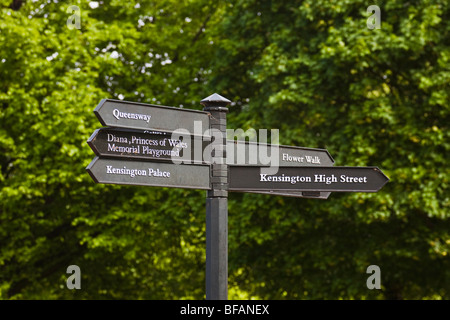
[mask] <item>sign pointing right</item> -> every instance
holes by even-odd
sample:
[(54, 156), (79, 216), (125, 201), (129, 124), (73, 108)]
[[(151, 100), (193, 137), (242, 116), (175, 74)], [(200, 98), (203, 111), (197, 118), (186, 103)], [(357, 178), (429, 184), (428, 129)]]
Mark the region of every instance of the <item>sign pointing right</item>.
[(377, 167), (279, 167), (277, 174), (271, 175), (261, 173), (261, 167), (239, 166), (230, 166), (229, 191), (263, 190), (272, 191), (279, 190), (289, 190), (319, 192), (378, 192), (390, 179)]
[(311, 148), (291, 146), (277, 145), (261, 143), (241, 141), (237, 140), (227, 140), (227, 164), (232, 165), (250, 165), (263, 166), (268, 164), (262, 162), (260, 157), (263, 155), (270, 157), (270, 161), (274, 161), (273, 157), (277, 154), (278, 162), (279, 166), (333, 166), (334, 160), (326, 149)]

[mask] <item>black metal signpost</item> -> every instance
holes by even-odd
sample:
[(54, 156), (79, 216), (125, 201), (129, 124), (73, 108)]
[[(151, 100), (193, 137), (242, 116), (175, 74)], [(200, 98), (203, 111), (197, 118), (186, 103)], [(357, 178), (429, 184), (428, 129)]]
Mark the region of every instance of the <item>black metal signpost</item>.
[[(331, 192), (377, 192), (390, 180), (376, 167), (333, 167), (334, 161), (327, 150), (227, 140), (226, 127), (226, 115), (228, 111), (229, 100), (217, 94), (213, 94), (200, 102), (205, 108), (201, 111), (131, 102), (103, 99), (95, 109), (94, 113), (105, 127), (96, 130), (87, 141), (96, 155), (86, 170), (96, 183), (203, 189), (207, 190), (206, 207), (206, 300), (226, 300), (228, 296), (228, 191), (267, 194), (306, 198), (327, 199)], [(265, 155), (276, 152), (277, 173), (267, 173), (267, 163), (263, 163), (254, 153), (262, 150)]]
[(211, 177), (212, 186), (211, 190), (207, 191), (206, 208), (206, 300), (226, 300), (228, 297), (228, 190), (228, 167), (226, 163), (226, 115), (228, 111), (227, 105), (232, 102), (216, 94), (214, 94), (201, 101), (205, 111), (210, 112), (211, 116), (210, 122), (211, 128), (220, 132), (223, 138), (220, 140), (214, 139), (213, 143), (214, 149), (214, 154), (212, 154)]

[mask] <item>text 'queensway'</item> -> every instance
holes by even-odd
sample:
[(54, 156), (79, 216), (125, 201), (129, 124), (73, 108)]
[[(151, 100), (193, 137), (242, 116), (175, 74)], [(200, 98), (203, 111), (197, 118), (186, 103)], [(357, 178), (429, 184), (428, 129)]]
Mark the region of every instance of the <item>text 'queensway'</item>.
[(118, 120), (121, 118), (138, 120), (142, 120), (148, 123), (150, 122), (151, 117), (150, 115), (133, 113), (123, 112), (117, 109), (114, 109), (113, 112), (114, 117)]

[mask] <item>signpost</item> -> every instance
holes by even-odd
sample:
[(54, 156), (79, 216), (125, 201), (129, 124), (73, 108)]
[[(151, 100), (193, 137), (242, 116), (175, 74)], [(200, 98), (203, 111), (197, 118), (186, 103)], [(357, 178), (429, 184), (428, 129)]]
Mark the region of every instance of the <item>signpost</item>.
[(94, 181), (98, 183), (151, 186), (204, 189), (210, 189), (209, 165), (178, 165), (170, 163), (137, 161), (100, 158), (96, 156), (86, 169)]
[[(94, 181), (99, 183), (180, 188), (191, 188), (207, 190), (206, 209), (206, 300), (224, 300), (228, 298), (228, 191), (267, 194), (296, 197), (327, 199), (331, 192), (378, 192), (389, 180), (378, 167), (333, 167), (334, 161), (327, 150), (239, 141), (226, 140), (226, 115), (228, 111), (229, 100), (214, 93), (200, 102), (205, 108), (201, 111), (107, 99), (102, 100), (93, 112), (105, 127), (96, 130), (87, 141), (96, 156), (86, 169)], [(266, 163), (258, 154), (266, 155), (277, 164), (278, 171), (274, 174), (266, 174), (263, 168), (273, 164)]]

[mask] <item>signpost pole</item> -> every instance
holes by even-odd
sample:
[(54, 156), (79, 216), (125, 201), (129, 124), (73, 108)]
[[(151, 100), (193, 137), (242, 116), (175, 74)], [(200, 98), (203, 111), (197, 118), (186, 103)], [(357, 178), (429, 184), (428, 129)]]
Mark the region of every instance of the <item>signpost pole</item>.
[(205, 111), (210, 113), (210, 118), (211, 136), (213, 136), (211, 157), (212, 163), (210, 167), (211, 183), (211, 190), (207, 190), (206, 207), (206, 300), (228, 300), (228, 167), (226, 163), (226, 115), (228, 111), (227, 107), (231, 101), (217, 94), (214, 94), (200, 101)]

